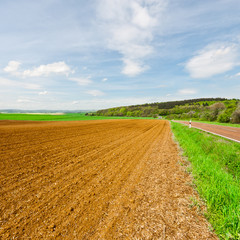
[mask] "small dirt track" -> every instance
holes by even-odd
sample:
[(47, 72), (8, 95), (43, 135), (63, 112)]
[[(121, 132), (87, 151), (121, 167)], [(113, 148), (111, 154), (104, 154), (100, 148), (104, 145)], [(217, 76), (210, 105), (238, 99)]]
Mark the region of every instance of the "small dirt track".
[[(202, 130), (207, 131), (214, 134), (219, 135), (223, 137), (227, 138), (240, 143), (240, 128), (236, 127), (231, 127), (218, 125), (203, 123), (197, 122), (193, 122), (191, 123), (192, 127), (197, 128)], [(177, 122), (182, 123), (186, 125), (189, 125), (189, 122), (185, 121), (174, 121)]]
[(192, 206), (191, 196), (197, 197), (190, 184), (190, 177), (179, 163), (180, 159), (177, 147), (173, 141), (168, 121), (150, 120), (105, 120), (107, 121), (57, 122), (22, 122), (0, 121), (0, 239), (172, 239), (218, 239), (208, 229), (208, 224), (198, 211), (196, 206)]

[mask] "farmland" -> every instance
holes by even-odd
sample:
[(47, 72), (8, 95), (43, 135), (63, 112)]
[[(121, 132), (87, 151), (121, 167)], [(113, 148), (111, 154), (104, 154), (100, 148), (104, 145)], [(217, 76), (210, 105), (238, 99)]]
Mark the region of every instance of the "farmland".
[(0, 120), (19, 120), (26, 121), (24, 120), (31, 121), (72, 121), (91, 120), (95, 120), (114, 119), (119, 119), (123, 118), (128, 119), (136, 119), (133, 117), (116, 117), (98, 116), (86, 116), (85, 113), (69, 113), (63, 114), (65, 113), (57, 114), (47, 114), (49, 113), (44, 114), (40, 113), (41, 114), (34, 114), (14, 113), (0, 113)]
[(0, 236), (5, 239), (117, 239), (218, 239), (209, 229), (209, 225), (202, 215), (202, 207), (193, 203), (200, 200), (191, 185), (191, 177), (180, 164), (182, 160), (179, 154), (177, 146), (173, 141), (169, 123), (165, 121), (153, 120), (104, 120), (100, 121), (52, 122), (0, 121), (0, 156), (1, 160), (0, 165)]

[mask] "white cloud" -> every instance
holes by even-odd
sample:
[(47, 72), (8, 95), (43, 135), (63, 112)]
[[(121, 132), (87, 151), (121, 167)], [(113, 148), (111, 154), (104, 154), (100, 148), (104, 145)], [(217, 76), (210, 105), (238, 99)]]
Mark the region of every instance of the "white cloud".
[(70, 104), (75, 105), (79, 103), (79, 101), (74, 101)]
[(4, 71), (9, 73), (13, 73), (17, 72), (18, 69), (21, 64), (20, 62), (16, 61), (9, 61), (8, 65), (4, 68)]
[(108, 81), (108, 78), (104, 78), (103, 77), (102, 82), (104, 82)]
[(236, 76), (240, 76), (240, 72), (235, 75)]
[(138, 63), (134, 61), (127, 59), (125, 59), (124, 62), (125, 65), (122, 71), (123, 74), (130, 76), (135, 76), (145, 71), (148, 67), (146, 66), (142, 66), (141, 63)]
[(47, 91), (43, 91), (38, 93), (40, 95), (45, 95), (49, 93)]
[(19, 103), (28, 103), (32, 102), (32, 100), (23, 98), (21, 98), (16, 101)]
[(207, 78), (217, 74), (220, 74), (228, 71), (232, 69), (236, 66), (239, 65), (239, 51), (238, 47), (234, 44), (213, 44), (206, 47), (202, 50), (194, 57), (188, 61), (185, 67), (188, 72), (189, 72), (191, 77), (194, 78)]
[(157, 0), (102, 0), (98, 7), (99, 20), (105, 34), (107, 45), (109, 49), (119, 52), (123, 57), (122, 59), (125, 65), (122, 73), (129, 76), (134, 76), (143, 72), (147, 69), (144, 65), (144, 60), (153, 53), (153, 49), (152, 42), (155, 29), (159, 22), (159, 17), (164, 9), (167, 1)]
[(145, 7), (143, 7), (136, 2), (133, 2), (132, 5), (133, 12), (132, 21), (133, 23), (142, 28), (146, 28), (151, 27), (156, 25), (157, 23), (156, 19), (149, 14), (149, 10)]
[(72, 72), (70, 68), (66, 63), (62, 61), (44, 65), (41, 65), (32, 69), (28, 69), (23, 71), (19, 71), (19, 67), (21, 63), (16, 61), (10, 61), (6, 67), (5, 66), (4, 71), (12, 74), (13, 75), (23, 77), (35, 77), (48, 76), (51, 74), (60, 74), (67, 75), (71, 72)]
[(0, 76), (0, 86), (7, 87), (22, 88), (26, 89), (35, 90), (41, 89), (41, 86), (37, 84), (26, 82), (21, 82), (13, 80), (12, 80), (5, 78), (1, 78)]
[(181, 95), (192, 95), (197, 93), (198, 92), (194, 89), (182, 89), (177, 92)]
[(17, 86), (15, 85), (19, 83), (18, 82), (5, 78), (0, 77), (0, 86)]
[(34, 90), (38, 90), (41, 89), (41, 86), (37, 84), (31, 83), (20, 83), (20, 87), (21, 86), (26, 89)]
[(23, 71), (22, 76), (27, 77), (33, 77), (48, 76), (51, 74), (61, 74), (68, 75), (71, 71), (70, 67), (64, 62), (56, 62), (54, 63), (53, 63), (45, 65), (41, 65), (38, 67), (36, 67), (31, 70), (27, 70)]
[(82, 78), (78, 77), (80, 78), (72, 77), (74, 78), (70, 78), (68, 79), (77, 83), (77, 84), (83, 86), (88, 85), (92, 83), (92, 79), (91, 81), (90, 76), (86, 78)]
[(104, 94), (105, 93), (99, 90), (90, 90), (86, 92), (88, 93), (87, 94), (91, 95), (95, 97), (99, 96), (103, 96)]

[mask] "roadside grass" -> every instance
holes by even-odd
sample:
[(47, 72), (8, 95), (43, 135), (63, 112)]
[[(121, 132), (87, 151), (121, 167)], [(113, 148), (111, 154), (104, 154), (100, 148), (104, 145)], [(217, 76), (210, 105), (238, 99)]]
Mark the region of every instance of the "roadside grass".
[(17, 120), (40, 121), (72, 121), (91, 120), (98, 120), (117, 119), (152, 119), (154, 118), (149, 118), (131, 117), (119, 117), (91, 116), (85, 116), (85, 113), (68, 113), (61, 115), (40, 114), (27, 114), (15, 113), (11, 114), (5, 113), (1, 113), (0, 116), (0, 120)]
[(207, 212), (205, 215), (214, 228), (217, 235), (222, 239), (240, 239), (240, 144), (235, 142), (230, 141), (214, 135), (206, 133), (194, 128), (189, 129), (188, 127), (179, 123), (171, 122), (171, 127), (175, 137), (183, 150), (185, 155), (191, 163), (191, 170), (194, 180), (194, 184), (201, 197), (207, 205)]

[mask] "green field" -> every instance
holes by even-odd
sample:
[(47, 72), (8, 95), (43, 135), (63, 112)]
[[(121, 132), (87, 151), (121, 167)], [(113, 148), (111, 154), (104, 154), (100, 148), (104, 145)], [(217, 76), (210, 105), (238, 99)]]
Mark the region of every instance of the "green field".
[(10, 114), (6, 113), (1, 113), (0, 116), (0, 120), (19, 120), (38, 121), (71, 121), (90, 120), (95, 120), (114, 119), (151, 119), (149, 118), (129, 117), (114, 117), (96, 116), (85, 116), (85, 113), (69, 113), (62, 115), (58, 115), (38, 114), (26, 114), (16, 113)]
[(187, 170), (191, 173), (194, 179), (193, 183), (207, 207), (206, 217), (212, 225), (215, 231), (221, 239), (240, 239), (240, 144), (193, 128), (189, 129), (188, 126), (185, 126), (179, 123), (172, 122), (171, 125), (174, 135), (184, 152), (184, 154), (190, 163)]

